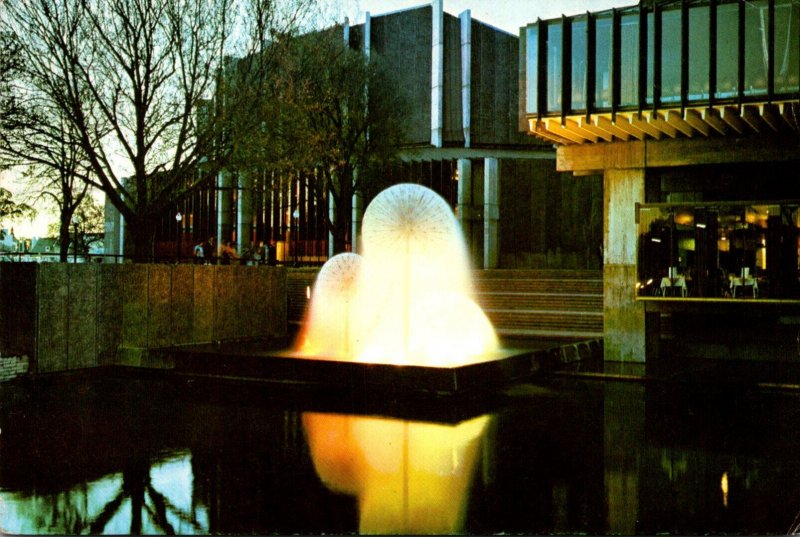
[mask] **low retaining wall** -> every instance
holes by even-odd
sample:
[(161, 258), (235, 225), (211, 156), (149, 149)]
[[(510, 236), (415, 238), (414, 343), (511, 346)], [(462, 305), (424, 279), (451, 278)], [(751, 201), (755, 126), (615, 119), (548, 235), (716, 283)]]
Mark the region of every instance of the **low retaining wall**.
[(29, 372), (42, 373), (109, 365), (122, 362), (137, 365), (134, 350), (227, 340), (286, 336), (286, 273), (283, 267), (140, 264), (121, 264), (1, 263), (0, 268), (0, 353), (30, 356)]

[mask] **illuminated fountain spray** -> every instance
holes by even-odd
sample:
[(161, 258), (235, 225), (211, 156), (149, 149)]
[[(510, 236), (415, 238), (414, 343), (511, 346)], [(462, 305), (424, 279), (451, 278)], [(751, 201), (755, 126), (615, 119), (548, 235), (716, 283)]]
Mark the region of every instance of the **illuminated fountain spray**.
[(400, 184), (387, 189), (377, 196), (365, 212), (362, 229), (363, 257), (353, 254), (340, 254), (330, 259), (321, 270), (317, 278), (306, 325), (297, 349), (302, 356), (379, 363), (440, 366), (458, 366), (487, 359), (497, 348), (497, 338), (490, 322), (473, 299), (467, 252), (460, 228), (447, 202), (430, 189), (414, 184)]

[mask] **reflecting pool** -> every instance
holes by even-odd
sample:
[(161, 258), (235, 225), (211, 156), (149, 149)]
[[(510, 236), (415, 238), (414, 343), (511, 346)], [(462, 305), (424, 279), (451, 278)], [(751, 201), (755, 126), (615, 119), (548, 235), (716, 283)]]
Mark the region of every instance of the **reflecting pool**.
[(615, 382), (556, 377), (534, 384), (517, 384), (459, 414), (447, 401), (443, 412), (421, 412), (420, 401), (382, 405), (380, 412), (346, 400), (252, 383), (73, 375), (14, 395), (0, 391), (0, 530), (7, 533), (112, 534), (301, 533), (613, 533), (618, 534), (789, 533), (800, 510), (800, 395), (796, 392), (771, 392), (726, 385)]

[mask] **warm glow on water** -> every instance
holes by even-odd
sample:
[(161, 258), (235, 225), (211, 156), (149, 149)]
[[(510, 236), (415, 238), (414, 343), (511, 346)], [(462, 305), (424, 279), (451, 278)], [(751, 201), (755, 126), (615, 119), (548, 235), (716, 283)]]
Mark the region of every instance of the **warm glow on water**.
[(440, 366), (457, 366), (482, 360), (498, 349), (498, 341), (491, 323), (473, 299), (466, 250), (460, 228), (450, 208), (442, 198), (429, 189), (417, 185), (401, 184), (382, 192), (367, 208), (363, 223), (364, 255), (340, 254), (330, 259), (319, 273), (311, 299), (309, 314), (296, 350), (304, 356), (382, 363)]
[(406, 534), (455, 533), (463, 531), (470, 487), (480, 451), (481, 442), (492, 416), (485, 415), (454, 425), (404, 421), (384, 418), (304, 412), (302, 420), (314, 466), (321, 480), (330, 490), (357, 497), (359, 509), (359, 533)]

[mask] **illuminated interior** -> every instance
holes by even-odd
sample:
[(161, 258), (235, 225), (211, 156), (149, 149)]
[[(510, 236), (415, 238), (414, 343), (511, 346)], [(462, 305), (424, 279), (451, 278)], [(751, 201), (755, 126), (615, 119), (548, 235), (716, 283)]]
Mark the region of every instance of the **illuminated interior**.
[(314, 466), (321, 480), (330, 490), (357, 497), (359, 512), (359, 533), (402, 534), (463, 533), (470, 488), (480, 452), (481, 442), (492, 419), (488, 414), (453, 425), (403, 421), (385, 418), (333, 414), (305, 413), (302, 419)]
[(400, 184), (383, 191), (368, 207), (364, 215), (362, 238), (364, 246), (363, 256), (348, 253), (334, 256), (322, 268), (315, 283), (308, 316), (296, 349), (303, 357), (319, 357), (367, 362), (450, 367), (487, 360), (498, 348), (498, 341), (491, 323), (473, 299), (466, 249), (459, 225), (446, 201), (431, 190), (415, 184)]

